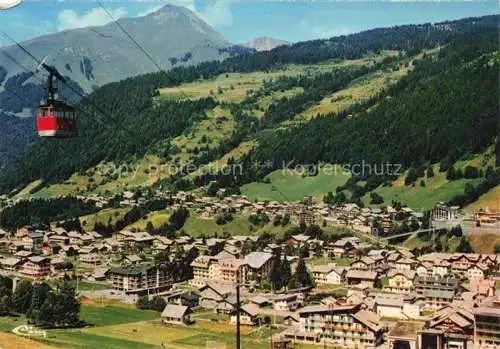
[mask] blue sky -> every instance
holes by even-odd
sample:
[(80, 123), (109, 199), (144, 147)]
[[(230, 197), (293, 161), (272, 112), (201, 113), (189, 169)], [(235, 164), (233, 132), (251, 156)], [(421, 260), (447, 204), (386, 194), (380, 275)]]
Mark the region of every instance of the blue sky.
[[(235, 43), (241, 43), (258, 36), (268, 36), (291, 41), (299, 41), (345, 34), (371, 28), (401, 24), (431, 22), (498, 13), (498, 4), (495, 0), (475, 1), (384, 1), (380, 0), (368, 1), (292, 0), (288, 1), (258, 0), (172, 0), (144, 0), (140, 1), (124, 0), (103, 0), (104, 4), (114, 17), (135, 17), (149, 13), (168, 3), (182, 5), (189, 8), (214, 27), (229, 40)], [(106, 24), (111, 19), (94, 0), (25, 0), (22, 4), (15, 8), (0, 12), (0, 28), (18, 40), (24, 40), (41, 35), (82, 26)], [(0, 45), (8, 44), (5, 38), (0, 36)]]

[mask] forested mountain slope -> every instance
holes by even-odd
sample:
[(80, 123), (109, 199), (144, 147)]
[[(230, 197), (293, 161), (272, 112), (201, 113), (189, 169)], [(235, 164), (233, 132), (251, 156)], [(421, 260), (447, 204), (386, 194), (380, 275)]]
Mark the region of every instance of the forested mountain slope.
[[(53, 65), (76, 87), (88, 93), (104, 84), (141, 74), (157, 71), (159, 66), (166, 71), (174, 67), (196, 64), (200, 62), (223, 59), (239, 52), (213, 28), (187, 9), (182, 7), (167, 5), (151, 14), (135, 18), (123, 18), (118, 20), (118, 24), (153, 57), (154, 63), (133, 43), (114, 21), (104, 26), (73, 29), (35, 38), (21, 43), (28, 50), (39, 60), (45, 59), (45, 63)], [(0, 165), (23, 152), (27, 143), (24, 138), (11, 137), (10, 129), (16, 132), (26, 132), (25, 128), (15, 128), (20, 124), (29, 124), (34, 128), (35, 122), (32, 109), (36, 107), (44, 97), (45, 71), (33, 73), (38, 64), (15, 45), (2, 47), (0, 56), (0, 112), (19, 114), (30, 117), (24, 120), (3, 119), (4, 127), (0, 128)], [(80, 98), (70, 98), (67, 102), (77, 102)], [(239, 48), (240, 51), (254, 51), (248, 48)], [(15, 38), (17, 33), (8, 33)]]
[[(0, 189), (5, 192), (42, 178), (46, 184), (65, 181), (68, 193), (122, 190), (136, 186), (162, 185), (177, 189), (191, 190), (217, 179), (218, 185), (236, 191), (242, 184), (258, 180), (284, 162), (315, 164), (328, 162), (346, 164), (362, 161), (372, 163), (391, 162), (419, 171), (430, 163), (446, 162), (450, 166), (465, 154), (481, 152), (494, 143), (498, 130), (498, 58), (497, 15), (437, 24), (406, 26), (373, 30), (352, 35), (279, 47), (271, 51), (240, 55), (221, 62), (206, 62), (194, 67), (176, 68), (166, 74), (152, 74), (140, 76), (104, 86), (79, 104), (81, 137), (66, 141), (38, 141), (19, 161), (0, 173)], [(221, 173), (208, 175), (200, 171), (166, 172), (150, 176), (151, 167), (176, 166), (186, 169), (190, 163), (196, 168), (234, 163), (241, 165), (245, 171), (236, 175)], [(135, 169), (146, 166), (123, 186), (124, 179), (105, 174), (96, 175), (96, 165), (109, 163), (133, 165)], [(395, 179), (388, 175), (377, 178), (353, 178), (343, 189), (355, 190), (355, 201), (383, 183)], [(358, 190), (356, 184), (361, 179), (368, 183)], [(489, 171), (489, 185), (498, 180)], [(256, 167), (255, 163), (266, 164), (265, 168)], [(312, 110), (323, 111), (318, 116)]]

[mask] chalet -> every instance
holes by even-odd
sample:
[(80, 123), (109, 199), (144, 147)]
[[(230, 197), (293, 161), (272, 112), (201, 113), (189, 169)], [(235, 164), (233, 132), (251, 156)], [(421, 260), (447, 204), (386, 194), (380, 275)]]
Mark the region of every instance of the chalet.
[(463, 284), (461, 287), (466, 288), (470, 291), (475, 293), (479, 296), (484, 297), (490, 297), (494, 295), (495, 293), (495, 280), (485, 279), (471, 279), (469, 284)]
[(189, 324), (193, 323), (191, 316), (191, 309), (187, 306), (172, 304), (168, 303), (160, 316), (163, 322), (169, 324), (182, 325)]
[(298, 305), (298, 295), (296, 294), (282, 294), (277, 296), (273, 297), (274, 309), (278, 311), (294, 311), (297, 309)]
[(25, 259), (29, 257), (34, 256), (35, 254), (34, 252), (25, 250), (23, 250), (16, 252), (13, 256), (21, 259)]
[(104, 243), (97, 243), (92, 246), (95, 247), (98, 253), (111, 253), (112, 251), (111, 247), (108, 244)]
[(345, 300), (346, 305), (347, 304), (361, 304), (367, 297), (368, 293), (362, 290), (352, 289), (348, 289), (347, 296)]
[(251, 303), (255, 304), (260, 307), (263, 307), (268, 305), (271, 304), (270, 300), (267, 298), (262, 296), (258, 296), (258, 295), (253, 297), (248, 301)]
[(216, 268), (216, 264), (218, 264), (218, 259), (212, 256), (200, 255), (191, 262), (191, 266), (193, 269), (193, 278), (188, 282), (191, 284), (197, 286), (203, 286), (206, 282), (210, 280), (214, 280), (214, 269)]
[(351, 268), (355, 270), (375, 270), (377, 266), (377, 264), (376, 260), (371, 257), (365, 256), (356, 260), (351, 263)]
[(19, 271), (24, 276), (31, 278), (41, 278), (47, 276), (50, 272), (51, 267), (50, 264), (50, 259), (40, 256), (31, 256), (33, 257), (28, 257), (26, 261), (22, 265)]
[(382, 294), (376, 296), (374, 300), (375, 306), (375, 312), (381, 317), (397, 319), (401, 319), (406, 318), (403, 314), (404, 298), (397, 295)]
[(478, 263), (469, 267), (468, 268), (465, 275), (469, 279), (484, 279), (487, 274), (488, 274), (489, 270), (489, 269), (487, 265), (482, 263)]
[(79, 257), (79, 261), (88, 265), (97, 266), (95, 265), (100, 265), (102, 262), (100, 255), (96, 253), (86, 253), (84, 254), (80, 254)]
[(64, 259), (60, 258), (52, 258), (50, 262), (50, 269), (51, 273), (55, 273), (56, 272), (62, 268), (66, 262)]
[(375, 311), (380, 317), (403, 319), (419, 319), (425, 303), (420, 298), (410, 297), (405, 295), (393, 294), (385, 294), (381, 293), (376, 295), (374, 299), (375, 307)]
[[(258, 307), (251, 304), (245, 304), (240, 307), (240, 323), (243, 325), (253, 326), (258, 324), (259, 322), (258, 316), (259, 314), (259, 309)], [(230, 319), (230, 323), (232, 324), (236, 324), (237, 320), (236, 311), (238, 310), (233, 310)]]
[(94, 280), (98, 281), (102, 281), (106, 280), (106, 273), (109, 271), (110, 267), (106, 267), (100, 266), (101, 267), (96, 267), (92, 276)]
[(158, 248), (169, 247), (173, 245), (174, 241), (163, 236), (156, 235), (155, 237), (154, 235), (153, 241), (152, 243), (153, 247)]
[(58, 254), (61, 249), (61, 247), (58, 243), (54, 243), (44, 242), (41, 249), (41, 252), (46, 256), (54, 254)]
[(217, 310), (218, 304), (222, 302), (228, 298), (235, 290), (234, 285), (230, 284), (222, 284), (213, 282), (209, 282), (203, 286), (199, 289), (200, 299), (199, 303), (202, 308), (211, 309)]
[(340, 239), (329, 245), (328, 244), (327, 249), (328, 255), (331, 257), (335, 257), (340, 258), (351, 254), (354, 248), (354, 246), (352, 242), (346, 239)]
[(9, 248), (10, 242), (7, 238), (0, 238), (0, 252), (8, 252)]
[(235, 296), (231, 295), (226, 298), (218, 302), (215, 308), (215, 312), (220, 313), (229, 314), (237, 308), (237, 301)]
[(389, 291), (397, 293), (411, 293), (414, 287), (414, 282), (416, 278), (416, 272), (413, 270), (396, 270), (392, 269), (388, 274), (388, 283), (385, 288)]
[(125, 244), (128, 246), (152, 246), (154, 238), (149, 233), (145, 232), (136, 232), (138, 233), (134, 233), (130, 234), (124, 238)]
[(139, 256), (135, 254), (130, 254), (132, 255), (127, 255), (123, 257), (122, 264), (125, 265), (135, 265), (139, 264), (143, 262), (143, 259)]
[(448, 291), (433, 289), (427, 289), (422, 292), (422, 294), (425, 298), (425, 308), (429, 310), (436, 310), (451, 304), (453, 300), (455, 295), (454, 291)]
[(437, 277), (445, 277), (450, 275), (451, 271), (451, 263), (446, 260), (441, 260), (434, 264), (432, 268), (432, 276)]
[(404, 258), (399, 252), (395, 251), (386, 256), (386, 259), (389, 267), (394, 267), (396, 264), (396, 262)]
[(8, 257), (9, 258), (0, 259), (0, 265), (3, 270), (9, 272), (16, 272), (20, 267), (22, 263), (22, 260), (18, 258)]
[(200, 297), (198, 294), (192, 293), (180, 292), (182, 293), (175, 293), (175, 294), (164, 297), (167, 302), (168, 303), (172, 303), (180, 305), (188, 306), (190, 308), (194, 308), (198, 306)]
[(374, 288), (378, 280), (378, 273), (373, 271), (361, 270), (349, 270), (346, 275), (346, 281), (348, 286), (353, 286), (367, 288)]
[(421, 341), (423, 347), (430, 347), (438, 349), (453, 348), (467, 348), (470, 341), (472, 341), (474, 333), (474, 315), (471, 309), (467, 309), (458, 307), (447, 306), (438, 310), (431, 319), (426, 322), (421, 332)]
[(79, 251), (79, 254), (85, 254), (94, 253), (98, 253), (98, 251), (97, 247), (93, 246), (84, 246), (86, 247), (81, 247)]
[(43, 243), (44, 237), (44, 232), (40, 231), (31, 231), (21, 238), (21, 240), (24, 244), (24, 248), (28, 250), (37, 251), (41, 249)]
[(244, 261), (248, 268), (248, 280), (259, 280), (265, 277), (267, 277), (271, 270), (273, 262), (273, 255), (269, 253), (263, 252), (252, 252), (244, 257)]
[(76, 245), (64, 245), (66, 246), (61, 246), (61, 250), (59, 252), (60, 255), (70, 257), (75, 255), (79, 252), (80, 248)]
[(62, 245), (69, 245), (70, 243), (70, 239), (68, 236), (64, 235), (52, 235), (48, 237), (48, 242), (51, 243), (56, 243)]
[(342, 284), (344, 280), (345, 275), (347, 271), (346, 268), (337, 266), (336, 262), (325, 265), (315, 265), (311, 267), (311, 271), (316, 284), (317, 285)]
[(401, 259), (400, 259), (394, 263), (395, 267), (395, 269), (400, 270), (406, 270), (411, 271), (409, 270), (414, 270), (416, 265), (418, 264), (418, 261), (414, 259), (408, 258), (403, 258)]
[(235, 258), (239, 258), (241, 251), (241, 249), (237, 247), (228, 245), (224, 246), (223, 252), (224, 251), (226, 252)]
[(29, 226), (23, 226), (25, 227), (18, 228), (16, 231), (15, 236), (16, 238), (21, 239), (27, 235), (28, 235), (29, 232), (33, 231), (33, 228)]
[(423, 261), (425, 262), (420, 262), (416, 265), (415, 270), (418, 276), (425, 277), (432, 276), (432, 263)]
[(310, 236), (302, 234), (297, 234), (299, 235), (294, 235), (289, 238), (285, 243), (288, 245), (298, 246), (302, 246), (307, 245), (308, 240), (312, 239), (311, 238)]
[(109, 238), (104, 240), (104, 245), (107, 246), (111, 253), (112, 252), (118, 252), (120, 249), (121, 245), (122, 245), (120, 241), (114, 238)]

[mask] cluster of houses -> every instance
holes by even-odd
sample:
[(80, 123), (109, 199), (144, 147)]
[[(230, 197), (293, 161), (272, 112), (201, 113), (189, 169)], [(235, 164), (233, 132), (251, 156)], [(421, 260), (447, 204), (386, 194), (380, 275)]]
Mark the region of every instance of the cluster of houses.
[[(495, 348), (500, 347), (500, 301), (492, 275), (498, 275), (498, 256), (469, 254), (433, 254), (417, 258), (405, 255), (402, 251), (377, 251), (373, 254), (382, 255), (385, 262), (379, 261), (377, 266), (366, 265), (366, 257), (359, 258), (346, 267), (339, 267), (333, 264), (327, 266), (310, 266), (316, 282), (316, 287), (265, 293), (261, 291), (243, 292), (242, 303), (239, 309), (241, 324), (255, 326), (265, 322), (263, 314), (278, 314), (284, 317), (286, 326), (280, 336), (288, 341), (316, 344), (333, 344), (351, 348), (372, 348), (388, 341), (390, 349), (405, 348), (419, 349), (430, 348), (442, 349)], [(235, 281), (209, 279), (201, 275), (205, 283), (194, 293), (169, 296), (168, 301), (176, 305), (175, 310), (184, 309), (185, 318), (182, 323), (191, 323), (191, 308), (199, 307), (228, 315), (229, 322), (234, 323), (238, 307), (235, 294)], [(329, 296), (318, 299), (315, 295), (322, 292), (320, 286), (325, 284), (323, 273), (333, 272), (339, 277), (326, 277), (327, 283), (342, 285), (347, 288), (347, 296), (336, 297)], [(436, 268), (436, 274), (417, 272), (418, 266), (435, 262), (436, 266), (445, 260), (457, 269), (454, 273), (451, 268), (449, 274), (442, 276)], [(463, 268), (458, 265), (466, 263), (473, 265), (484, 264), (489, 266), (490, 273), (469, 278)], [(353, 279), (370, 279), (370, 283), (349, 283), (348, 274), (351, 270)], [(272, 258), (267, 255), (258, 255), (263, 265)], [(178, 323), (179, 318), (172, 321), (170, 317), (163, 320), (168, 323)], [(375, 284), (378, 278), (386, 278), (383, 284)], [(410, 258), (415, 263), (407, 263)]]
[[(330, 242), (302, 234), (291, 236), (281, 243), (267, 242), (256, 250), (257, 236), (233, 236), (226, 238), (196, 238), (181, 236), (172, 239), (143, 232), (123, 230), (106, 238), (95, 232), (78, 232), (57, 228), (44, 231), (23, 227), (12, 235), (0, 230), (0, 273), (33, 279), (61, 276), (68, 263), (91, 270), (86, 277), (98, 281), (106, 281), (114, 292), (128, 296), (161, 295), (168, 303), (161, 316), (165, 323), (183, 325), (193, 324), (193, 312), (200, 308), (213, 310), (214, 314), (226, 314), (228, 323), (235, 323), (237, 312), (243, 325), (254, 326), (269, 322), (273, 315), (283, 317), (285, 326), (280, 336), (284, 340), (317, 344), (331, 344), (360, 349), (376, 347), (384, 342), (389, 343), (389, 349), (443, 349), (500, 348), (500, 302), (495, 285), (500, 275), (500, 256), (492, 254), (436, 253), (418, 256), (403, 248), (381, 249), (356, 237), (346, 237)], [(371, 232), (372, 221), (376, 220), (387, 230), (395, 219), (405, 218), (420, 222), (423, 216), (407, 208), (368, 209), (349, 204), (336, 207), (325, 204), (282, 204), (275, 202), (251, 202), (242, 196), (191, 197), (179, 191), (173, 197), (177, 205), (185, 205), (207, 219), (224, 212), (237, 212), (253, 214), (266, 213), (270, 218), (287, 215), (294, 224), (320, 224), (324, 222), (351, 226), (362, 231)], [(269, 279), (277, 258), (287, 258), (293, 273), (303, 249), (315, 256), (304, 258), (315, 287), (266, 291), (260, 286), (263, 280)], [(191, 276), (184, 285), (190, 289), (178, 290), (174, 285), (177, 281), (158, 264), (152, 263), (153, 256), (165, 251), (170, 261), (189, 255)], [(458, 210), (441, 205), (432, 212), (435, 219), (458, 219)], [(137, 205), (142, 201), (132, 193), (125, 193), (121, 205)], [(484, 222), (495, 220), (498, 216), (483, 213), (477, 218)], [(345, 295), (333, 297), (329, 290), (345, 289)], [(236, 300), (236, 285), (241, 285), (241, 305)], [(309, 258), (319, 257), (311, 264)], [(283, 251), (293, 252), (285, 257)], [(318, 264), (318, 258), (327, 262)]]

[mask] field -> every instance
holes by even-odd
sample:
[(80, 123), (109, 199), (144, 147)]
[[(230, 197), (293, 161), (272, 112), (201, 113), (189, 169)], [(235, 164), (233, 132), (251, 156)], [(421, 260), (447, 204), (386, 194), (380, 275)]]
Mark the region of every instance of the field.
[(476, 253), (494, 254), (494, 247), (500, 245), (500, 234), (496, 233), (473, 233), (468, 235), (468, 240), (471, 246)]
[(142, 218), (138, 221), (124, 228), (129, 230), (134, 228), (140, 231), (145, 231), (148, 222), (152, 223), (153, 227), (157, 228), (163, 224), (168, 223), (168, 220), (171, 214), (171, 209), (167, 209), (163, 210), (150, 212), (147, 216)]
[[(213, 322), (200, 317), (193, 326), (176, 326), (163, 324), (160, 320), (160, 316), (158, 312), (138, 310), (127, 305), (107, 305), (103, 307), (97, 307), (89, 304), (91, 300), (85, 298), (80, 317), (93, 325), (78, 329), (67, 329), (47, 330), (47, 338), (34, 338), (30, 340), (8, 333), (15, 327), (26, 322), (25, 318), (0, 317), (0, 344), (8, 346), (5, 348), (24, 349), (79, 348), (83, 349), (92, 348), (120, 349), (124, 348), (145, 349), (163, 347), (179, 349), (216, 348), (232, 348), (235, 344), (235, 326), (224, 322)], [(282, 330), (282, 329), (271, 330), (267, 327), (257, 328), (242, 326), (242, 344), (244, 348), (253, 349), (260, 349), (268, 346), (270, 336)], [(308, 349), (313, 347), (299, 345), (296, 349)]]
[(275, 79), (281, 76), (295, 76), (309, 73), (330, 71), (333, 67), (369, 64), (370, 59), (367, 59), (339, 62), (332, 61), (314, 65), (289, 65), (279, 70), (267, 72), (239, 73), (234, 73), (222, 74), (212, 79), (200, 81), (182, 85), (177, 87), (164, 88), (159, 90), (161, 96), (155, 97), (158, 99), (185, 98), (196, 99), (210, 96), (215, 99), (222, 102), (240, 102), (244, 100), (248, 91), (258, 89), (261, 85), (263, 80)]
[[(451, 237), (451, 238), (445, 235), (441, 235), (439, 239), (441, 245), (446, 252), (455, 252), (460, 242), (460, 238), (455, 236)], [(420, 248), (427, 246), (432, 242), (430, 241), (423, 241), (420, 237), (416, 236), (410, 236), (403, 244), (403, 246), (409, 249)]]
[(297, 118), (308, 120), (319, 114), (323, 115), (344, 110), (356, 103), (362, 102), (380, 92), (383, 88), (391, 85), (395, 83), (409, 72), (409, 67), (403, 67), (397, 70), (378, 71), (359, 78), (354, 81), (346, 88), (331, 95), (326, 97), (316, 105), (308, 109), (301, 115)]
[[(418, 211), (428, 210), (434, 207), (437, 202), (445, 202), (458, 195), (463, 194), (464, 188), (466, 183), (471, 183), (475, 185), (479, 184), (483, 180), (479, 179), (464, 179), (449, 181), (446, 178), (446, 173), (442, 173), (438, 171), (438, 165), (434, 165), (434, 170), (435, 176), (431, 178), (419, 178), (416, 182), (414, 186), (404, 186), (404, 180), (406, 173), (401, 176), (390, 186), (383, 187), (379, 187), (374, 191), (383, 197), (385, 205), (389, 204), (394, 200), (399, 201)], [(368, 194), (363, 197), (363, 201), (366, 205), (375, 206), (381, 205), (371, 205), (369, 196)], [(420, 186), (420, 179), (425, 180), (425, 187)]]
[(342, 170), (342, 166), (332, 166), (332, 171), (328, 172), (326, 167), (320, 170), (318, 175), (314, 176), (307, 176), (303, 177), (302, 173), (299, 171), (277, 170), (266, 176), (264, 183), (252, 183), (241, 186), (241, 192), (245, 195), (252, 201), (256, 199), (261, 200), (278, 201), (278, 202), (302, 200), (306, 196), (310, 195), (317, 199), (321, 199), (323, 195), (330, 191), (335, 192), (336, 187), (342, 185), (349, 179), (350, 175)]
[(10, 333), (4, 333), (0, 332), (0, 344), (2, 348), (13, 349), (53, 349), (56, 347), (46, 345), (33, 340), (18, 336), (14, 334)]
[(254, 226), (249, 221), (249, 216), (245, 214), (233, 214), (233, 221), (227, 224), (221, 225), (216, 224), (215, 218), (201, 218), (197, 213), (191, 213), (182, 229), (186, 233), (191, 236), (199, 236), (203, 235), (207, 236), (212, 236), (216, 233), (219, 237), (225, 234), (234, 235), (259, 235), (264, 231), (274, 235), (281, 234), (290, 227), (290, 225), (284, 226), (275, 226), (270, 222), (263, 226)]
[(219, 159), (212, 161), (207, 164), (200, 166), (199, 169), (185, 176), (189, 179), (194, 179), (195, 177), (204, 173), (214, 173), (227, 167), (227, 163), (228, 159), (232, 158), (235, 160), (237, 160), (248, 153), (253, 147), (256, 143), (252, 140), (248, 141), (245, 141), (241, 143), (236, 147), (226, 154)]
[(109, 209), (104, 209), (96, 213), (79, 217), (80, 221), (85, 231), (92, 231), (95, 223), (101, 223), (105, 225), (110, 223), (115, 224), (117, 220), (122, 219), (123, 217), (130, 208), (107, 208)]
[(493, 211), (500, 211), (500, 186), (499, 184), (486, 193), (480, 196), (478, 200), (471, 204), (465, 207), (465, 210), (469, 212), (473, 212), (480, 209), (488, 210)]
[(352, 258), (338, 258), (318, 257), (315, 257), (307, 259), (306, 264), (309, 265), (321, 265), (331, 263), (335, 263), (340, 266), (348, 266), (355, 260)]
[(151, 320), (158, 318), (159, 314), (155, 311), (143, 310), (118, 306), (106, 305), (102, 307), (86, 305), (82, 307), (80, 316), (83, 321), (95, 326), (104, 326), (120, 324), (124, 323)]

